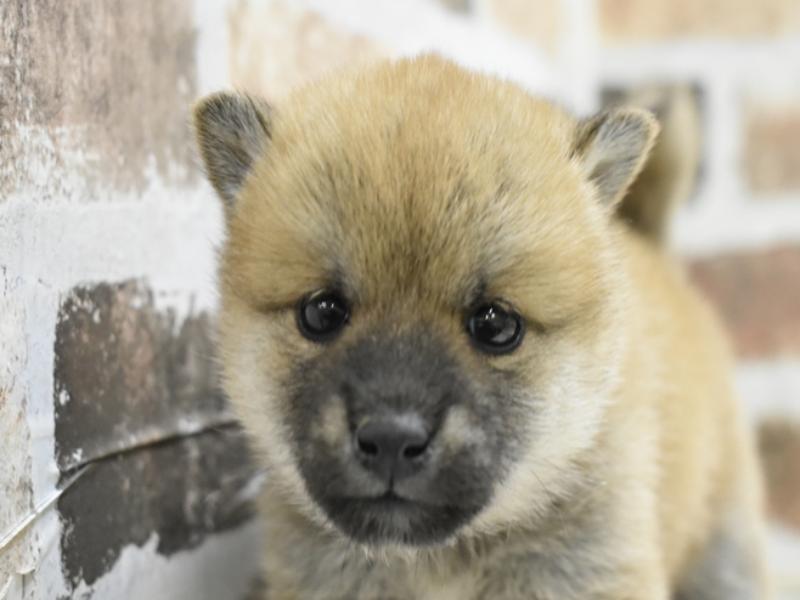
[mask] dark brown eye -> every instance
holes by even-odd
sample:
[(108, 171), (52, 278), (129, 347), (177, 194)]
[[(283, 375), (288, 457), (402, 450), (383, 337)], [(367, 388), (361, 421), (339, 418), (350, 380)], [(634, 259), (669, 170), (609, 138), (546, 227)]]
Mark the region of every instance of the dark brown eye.
[(467, 318), (467, 330), (476, 346), (482, 351), (493, 354), (504, 354), (515, 350), (521, 342), (524, 332), (524, 326), (522, 318), (510, 307), (504, 303), (497, 301), (481, 305)]
[(307, 338), (316, 342), (323, 342), (331, 339), (348, 323), (349, 313), (349, 308), (345, 300), (336, 291), (322, 290), (305, 297), (300, 303), (298, 310), (298, 324), (300, 332)]

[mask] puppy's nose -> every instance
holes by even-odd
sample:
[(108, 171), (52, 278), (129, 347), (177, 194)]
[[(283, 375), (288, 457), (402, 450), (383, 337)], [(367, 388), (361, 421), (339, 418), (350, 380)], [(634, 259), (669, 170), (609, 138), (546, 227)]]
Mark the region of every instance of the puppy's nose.
[(425, 461), (431, 436), (420, 419), (405, 415), (397, 415), (370, 419), (361, 425), (355, 433), (356, 452), (362, 464), (369, 470), (388, 483), (411, 476), (420, 470)]

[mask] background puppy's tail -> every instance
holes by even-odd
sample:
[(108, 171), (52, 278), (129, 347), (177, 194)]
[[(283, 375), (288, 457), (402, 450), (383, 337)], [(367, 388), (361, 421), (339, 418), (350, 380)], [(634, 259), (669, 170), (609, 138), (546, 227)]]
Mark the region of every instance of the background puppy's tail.
[(644, 107), (654, 113), (660, 122), (661, 131), (643, 169), (620, 204), (618, 214), (635, 230), (658, 245), (663, 245), (667, 237), (670, 220), (674, 209), (686, 201), (691, 196), (696, 184), (701, 153), (700, 114), (692, 87), (688, 86), (655, 86), (642, 89), (622, 97), (625, 104)]

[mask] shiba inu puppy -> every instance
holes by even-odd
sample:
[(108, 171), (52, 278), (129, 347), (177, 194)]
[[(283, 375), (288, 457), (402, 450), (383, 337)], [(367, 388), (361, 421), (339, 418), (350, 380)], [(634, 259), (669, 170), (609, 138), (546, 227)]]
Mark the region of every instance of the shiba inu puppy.
[(728, 351), (715, 321), (655, 240), (621, 220), (615, 210), (645, 162), (658, 131), (657, 121), (644, 110), (619, 108), (582, 121), (506, 82), (470, 73), (437, 57), (420, 57), (341, 74), (298, 90), (275, 109), (257, 98), (222, 92), (198, 103), (194, 120), (207, 173), (225, 205), (228, 235), (221, 262), (220, 343), (226, 389), (270, 477), (262, 505), (265, 523), (268, 599), (441, 599), (632, 600), (765, 598), (766, 591), (760, 548), (760, 495), (754, 452), (731, 388)]

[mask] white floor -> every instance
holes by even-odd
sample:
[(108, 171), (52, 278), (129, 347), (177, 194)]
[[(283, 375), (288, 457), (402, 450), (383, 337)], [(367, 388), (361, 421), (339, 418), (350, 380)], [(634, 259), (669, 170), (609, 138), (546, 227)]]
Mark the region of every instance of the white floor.
[(768, 550), (777, 592), (776, 600), (800, 600), (800, 532), (774, 527), (770, 533)]

